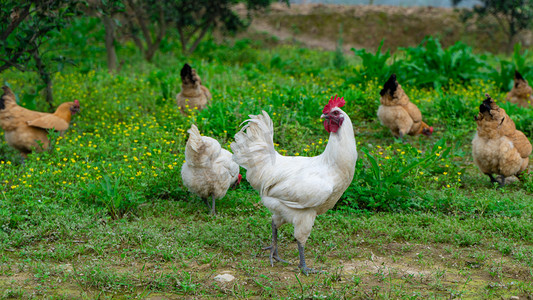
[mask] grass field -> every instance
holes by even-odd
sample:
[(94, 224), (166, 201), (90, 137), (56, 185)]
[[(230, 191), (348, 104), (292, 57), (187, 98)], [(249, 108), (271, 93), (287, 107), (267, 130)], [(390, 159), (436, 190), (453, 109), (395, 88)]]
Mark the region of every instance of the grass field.
[[(399, 143), (375, 118), (382, 81), (353, 79), (363, 68), (361, 60), (348, 55), (339, 60), (339, 54), (286, 46), (267, 49), (259, 42), (241, 40), (230, 46), (204, 42), (192, 58), (180, 56), (176, 42), (166, 40), (153, 63), (145, 63), (130, 43), (118, 49), (123, 68), (113, 76), (106, 71), (101, 29), (95, 20), (85, 20), (50, 41), (50, 48), (61, 46), (78, 64), (54, 74), (54, 93), (57, 104), (79, 98), (82, 109), (64, 136), (54, 136), (51, 150), (31, 155), (23, 166), (19, 155), (2, 140), (0, 147), (0, 298), (196, 298), (207, 297), (264, 298), (458, 298), (526, 298), (533, 295), (533, 178), (529, 174), (499, 190), (472, 164), (471, 143), (476, 128), (474, 117), (485, 93), (490, 93), (529, 137), (532, 132), (532, 111), (502, 102), (505, 95), (494, 82), (480, 79), (446, 84), (442, 89), (404, 85), (407, 95), (419, 106), (426, 121), (436, 129), (432, 137), (407, 137), (407, 143)], [(276, 150), (285, 155), (315, 156), (323, 151), (328, 137), (319, 118), (324, 105), (335, 93), (347, 99), (345, 108), (353, 123), (360, 156), (353, 183), (333, 210), (318, 217), (306, 247), (309, 266), (325, 270), (322, 274), (306, 276), (297, 271), (297, 247), (289, 224), (280, 230), (280, 255), (292, 263), (271, 265), (264, 247), (270, 243), (270, 214), (245, 179), (238, 190), (231, 191), (217, 203), (218, 217), (213, 217), (200, 199), (188, 193), (179, 176), (188, 129), (195, 122), (203, 134), (214, 137), (227, 148), (247, 115), (267, 111), (274, 121)], [(186, 117), (178, 113), (174, 98), (180, 89), (179, 71), (185, 61), (195, 67), (214, 96), (209, 108)], [(35, 89), (40, 83), (35, 74), (11, 71), (0, 74), (0, 80), (9, 84), (26, 107), (45, 111), (46, 105)], [(227, 272), (237, 278), (231, 283), (214, 282), (214, 276)]]

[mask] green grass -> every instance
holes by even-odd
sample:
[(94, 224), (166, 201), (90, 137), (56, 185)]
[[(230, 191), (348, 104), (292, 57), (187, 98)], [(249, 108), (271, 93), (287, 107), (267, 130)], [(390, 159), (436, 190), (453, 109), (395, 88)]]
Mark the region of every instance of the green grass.
[[(0, 298), (30, 297), (65, 298), (225, 297), (326, 298), (488, 298), (532, 295), (533, 291), (533, 178), (528, 174), (524, 180), (497, 190), (473, 164), (470, 145), (476, 127), (473, 118), (485, 92), (500, 102), (505, 97), (494, 82), (475, 80), (468, 86), (452, 83), (446, 89), (438, 90), (403, 85), (408, 95), (420, 108), (427, 123), (436, 127), (432, 137), (407, 137), (408, 143), (397, 143), (376, 118), (381, 83), (371, 80), (356, 85), (345, 81), (361, 68), (354, 57), (348, 57), (345, 68), (333, 68), (334, 54), (289, 46), (264, 50), (259, 41), (238, 41), (234, 47), (206, 42), (192, 58), (181, 57), (176, 42), (168, 39), (152, 65), (143, 61), (130, 43), (119, 48), (119, 55), (126, 63), (117, 75), (107, 74), (98, 25), (89, 19), (88, 23), (88, 45), (67, 50), (80, 64), (54, 75), (55, 104), (79, 98), (82, 110), (63, 137), (56, 137), (50, 151), (31, 155), (23, 166), (17, 153), (2, 140), (0, 147)], [(323, 152), (328, 137), (319, 118), (323, 106), (334, 93), (346, 97), (345, 110), (353, 121), (360, 155), (354, 181), (334, 210), (318, 217), (306, 247), (309, 265), (327, 271), (323, 274), (304, 276), (297, 271), (297, 250), (291, 225), (280, 229), (280, 255), (292, 264), (270, 266), (267, 252), (260, 249), (270, 243), (270, 213), (261, 205), (259, 195), (246, 182), (217, 202), (218, 217), (212, 217), (200, 199), (186, 192), (179, 175), (189, 126), (195, 122), (203, 134), (217, 138), (225, 148), (248, 115), (267, 110), (274, 122), (276, 148), (284, 155), (312, 156)], [(180, 87), (179, 70), (186, 61), (195, 67), (214, 96), (210, 108), (186, 118), (178, 113), (174, 98)], [(11, 71), (0, 74), (0, 81), (8, 81), (21, 100), (39, 84), (36, 74)], [(531, 111), (502, 103), (519, 128), (530, 135)], [(226, 270), (238, 279), (230, 284), (217, 283), (212, 278)], [(55, 37), (50, 44), (81, 43), (65, 36)], [(45, 110), (45, 102), (38, 100), (36, 109)]]

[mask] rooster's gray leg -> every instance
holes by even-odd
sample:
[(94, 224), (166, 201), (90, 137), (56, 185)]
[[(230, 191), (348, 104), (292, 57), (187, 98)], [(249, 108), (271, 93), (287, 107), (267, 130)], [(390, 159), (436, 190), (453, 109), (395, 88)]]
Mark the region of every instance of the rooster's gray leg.
[(499, 183), (493, 176), (492, 174), (486, 174), (489, 176), (491, 183)]
[(280, 258), (278, 254), (277, 238), (278, 236), (277, 225), (276, 227), (275, 223), (273, 218), (271, 225), (272, 223), (272, 245), (267, 247), (263, 248), (263, 250), (270, 250), (270, 259), (271, 265), (273, 268), (275, 259), (278, 262), (288, 263), (288, 262)]
[(216, 215), (215, 204), (215, 197), (213, 194), (212, 199), (211, 214), (214, 215)]
[(314, 269), (308, 268), (305, 261), (304, 246), (298, 241), (297, 240), (299, 254), (300, 264), (299, 262), (299, 267), (301, 270), (305, 275), (317, 273), (322, 273), (322, 271), (319, 271)]

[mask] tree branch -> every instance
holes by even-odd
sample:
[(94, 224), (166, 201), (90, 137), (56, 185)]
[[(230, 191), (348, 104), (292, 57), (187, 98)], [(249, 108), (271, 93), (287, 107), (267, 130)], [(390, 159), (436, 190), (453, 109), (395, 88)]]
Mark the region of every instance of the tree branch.
[(114, 44), (115, 40), (115, 32), (116, 26), (113, 20), (108, 14), (102, 16), (102, 20), (104, 24), (105, 32), (105, 44), (107, 56), (108, 70), (111, 73), (117, 70), (117, 57)]
[(166, 24), (165, 19), (164, 8), (161, 6), (159, 10), (159, 30), (158, 34), (154, 43), (155, 47), (158, 48), (162, 40), (165, 35), (166, 31)]
[(28, 69), (27, 68), (21, 65), (8, 60), (0, 59), (0, 60), (4, 62), (4, 64), (0, 66), (0, 73), (12, 67), (14, 67), (22, 72), (24, 72)]
[(39, 75), (45, 84), (46, 86), (46, 100), (48, 103), (50, 107), (51, 112), (54, 108), (53, 104), (52, 81), (51, 76), (49, 72), (47, 71), (45, 66), (39, 54), (38, 48), (34, 48), (36, 49), (32, 52), (32, 55), (36, 64), (37, 70)]
[(178, 25), (177, 27), (180, 40), (182, 48), (182, 52), (185, 53), (186, 51), (186, 41), (182, 27)]
[(208, 22), (202, 30), (200, 34), (196, 39), (192, 46), (191, 47), (188, 51), (189, 54), (193, 53), (196, 48), (199, 44), (200, 42), (208, 31), (211, 26), (211, 22)]
[(142, 32), (147, 45), (148, 50), (151, 47), (153, 43), (151, 37), (150, 32), (146, 24), (143, 14), (140, 9), (138, 5), (134, 5), (132, 0), (128, 0), (128, 2), (132, 8)]
[[(130, 10), (130, 12), (125, 13), (126, 18), (125, 18), (128, 25), (129, 30), (132, 38), (134, 42), (141, 52), (142, 53), (144, 53), (144, 46), (139, 38), (134, 32), (134, 24), (132, 20), (135, 19)], [(128, 1), (129, 4), (132, 1)]]
[(6, 40), (7, 38), (30, 13), (29, 9), (31, 8), (28, 6), (24, 7), (22, 12), (18, 13), (14, 19), (12, 19), (6, 30), (0, 35), (0, 40)]

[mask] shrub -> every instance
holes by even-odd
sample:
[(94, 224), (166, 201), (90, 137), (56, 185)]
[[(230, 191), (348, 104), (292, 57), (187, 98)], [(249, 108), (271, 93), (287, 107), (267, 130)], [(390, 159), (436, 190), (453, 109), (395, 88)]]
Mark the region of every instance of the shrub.
[(406, 59), (401, 61), (401, 73), (397, 75), (405, 82), (421, 87), (428, 86), (447, 86), (451, 81), (455, 82), (466, 83), (475, 78), (486, 78), (486, 74), (479, 72), (485, 63), (476, 55), (472, 53), (472, 48), (461, 42), (458, 42), (446, 49), (443, 49), (438, 39), (429, 36), (424, 39), (418, 47), (401, 48), (405, 51)]
[(527, 60), (530, 55), (529, 51), (525, 49), (522, 54), (522, 47), (520, 43), (516, 43), (514, 47), (514, 51), (510, 61), (503, 59), (499, 59), (500, 69), (493, 68), (489, 74), (489, 78), (493, 80), (498, 88), (499, 87), (502, 92), (507, 92), (511, 90), (513, 85), (514, 74), (515, 70), (519, 71), (524, 78), (533, 78), (533, 68), (530, 63), (527, 62)]
[(390, 50), (387, 50), (384, 54), (380, 53), (384, 43), (384, 40), (382, 40), (375, 54), (369, 52), (365, 49), (359, 49), (351, 48), (355, 55), (362, 59), (362, 70), (356, 73), (354, 78), (355, 82), (364, 82), (369, 80), (376, 79), (380, 82), (383, 82), (394, 73), (394, 66), (388, 65), (387, 62), (391, 57)]
[(411, 172), (417, 169), (427, 169), (435, 166), (438, 160), (447, 158), (450, 152), (451, 147), (445, 147), (445, 140), (440, 140), (434, 145), (432, 149), (424, 154), (409, 144), (398, 144), (384, 148), (379, 147), (375, 150), (371, 151), (366, 148), (360, 149), (363, 154), (359, 159), (357, 164), (355, 177), (352, 183), (341, 199), (341, 203), (356, 209), (367, 209), (379, 211), (387, 211), (404, 210), (412, 208), (415, 204), (413, 197), (413, 190), (410, 184), (405, 181), (405, 177)]

